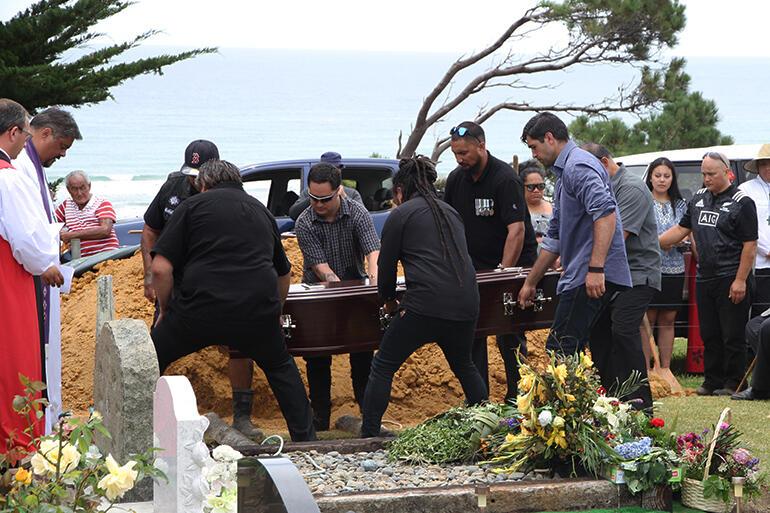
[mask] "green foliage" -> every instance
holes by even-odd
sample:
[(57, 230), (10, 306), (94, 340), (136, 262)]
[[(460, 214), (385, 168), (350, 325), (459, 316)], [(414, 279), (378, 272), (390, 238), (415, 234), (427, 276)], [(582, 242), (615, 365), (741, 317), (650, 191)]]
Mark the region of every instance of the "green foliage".
[(375, 158), (380, 159), (387, 158), (387, 157), (377, 152), (372, 152), (369, 156), (369, 158)]
[[(76, 106), (101, 102), (111, 97), (110, 88), (138, 75), (150, 73), (161, 74), (163, 67), (200, 54), (215, 52), (217, 48), (205, 48), (141, 59), (131, 62), (120, 62), (119, 56), (155, 34), (154, 30), (145, 32), (128, 41), (80, 54), (84, 49), (89, 48), (101, 34), (89, 30), (93, 25), (122, 11), (134, 3), (125, 0), (41, 0), (7, 21), (0, 23), (0, 76), (4, 77), (0, 84), (0, 97), (13, 98), (32, 112), (51, 105)], [(72, 51), (81, 56), (72, 60)]]
[(48, 187), (52, 197), (53, 201), (56, 202), (56, 196), (58, 188), (65, 179), (65, 177), (59, 177), (48, 182)]
[(659, 88), (665, 102), (661, 110), (649, 114), (630, 127), (619, 118), (603, 119), (593, 119), (585, 115), (578, 117), (569, 126), (569, 132), (578, 143), (591, 142), (598, 142), (604, 145), (616, 156), (638, 153), (717, 145), (732, 144), (733, 140), (730, 136), (724, 135), (716, 128), (719, 119), (717, 106), (714, 101), (703, 98), (700, 92), (689, 92), (690, 77), (683, 72), (684, 59), (675, 59), (667, 73), (650, 79), (650, 89)]
[(473, 407), (456, 407), (433, 417), (415, 427), (403, 431), (389, 447), (389, 460), (400, 459), (416, 463), (428, 462), (435, 463), (463, 462), (472, 460), (481, 443), (481, 439), (493, 433), (504, 418), (512, 416), (516, 409), (510, 405), (489, 404)]

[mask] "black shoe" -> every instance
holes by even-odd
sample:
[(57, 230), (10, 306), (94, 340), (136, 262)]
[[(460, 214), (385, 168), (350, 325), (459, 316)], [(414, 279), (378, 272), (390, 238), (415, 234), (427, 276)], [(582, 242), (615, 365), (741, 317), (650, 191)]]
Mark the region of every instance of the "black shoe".
[(756, 398), (751, 387), (749, 387), (741, 392), (737, 393), (731, 395), (731, 399), (736, 400), (748, 400), (750, 401), (756, 399)]
[(731, 396), (737, 393), (735, 389), (727, 388), (721, 388), (714, 391), (712, 395), (719, 396)]
[(696, 389), (696, 394), (700, 396), (710, 396), (714, 394), (714, 391), (703, 386), (701, 386)]
[(313, 415), (313, 424), (316, 431), (328, 431), (330, 427), (330, 415), (323, 416)]

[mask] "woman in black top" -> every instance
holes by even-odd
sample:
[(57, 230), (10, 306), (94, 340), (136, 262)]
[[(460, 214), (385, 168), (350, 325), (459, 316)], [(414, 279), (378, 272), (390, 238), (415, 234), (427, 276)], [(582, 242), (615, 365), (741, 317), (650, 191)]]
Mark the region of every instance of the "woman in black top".
[[(481, 376), (471, 360), (471, 350), (479, 308), (479, 298), (475, 272), (467, 248), (462, 220), (456, 211), (438, 198), (433, 184), (437, 177), (434, 165), (429, 159), (421, 156), (402, 160), (393, 179), (394, 208), (384, 225), (378, 265), (378, 292), (387, 312), (395, 314), (373, 360), (363, 404), (362, 437), (378, 436), (382, 417), (389, 403), (393, 376), (406, 359), (417, 349), (428, 342), (438, 342), (455, 375), (460, 381), (469, 405), (488, 400), (488, 393)], [(400, 304), (396, 299), (397, 263), (400, 259), (403, 264), (407, 289)]]

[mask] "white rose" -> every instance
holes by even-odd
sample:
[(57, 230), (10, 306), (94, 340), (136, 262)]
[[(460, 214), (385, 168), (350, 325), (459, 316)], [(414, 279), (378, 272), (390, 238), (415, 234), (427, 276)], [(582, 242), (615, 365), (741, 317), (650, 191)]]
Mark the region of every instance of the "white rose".
[(541, 411), (539, 415), (538, 416), (538, 421), (540, 425), (544, 427), (550, 424), (553, 418), (553, 416), (550, 410), (546, 409), (546, 410)]
[(236, 461), (242, 458), (243, 455), (228, 445), (221, 445), (212, 450), (212, 456), (213, 458), (219, 461), (225, 461), (227, 462)]

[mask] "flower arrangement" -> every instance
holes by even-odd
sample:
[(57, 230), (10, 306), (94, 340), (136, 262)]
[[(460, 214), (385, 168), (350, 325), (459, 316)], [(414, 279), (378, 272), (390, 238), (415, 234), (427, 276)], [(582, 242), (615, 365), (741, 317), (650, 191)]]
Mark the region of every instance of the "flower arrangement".
[(731, 502), (733, 486), (732, 478), (736, 477), (745, 478), (743, 493), (747, 499), (761, 497), (761, 487), (766, 477), (759, 474), (759, 458), (753, 458), (748, 450), (739, 446), (742, 433), (729, 424), (723, 422), (717, 426), (713, 426), (711, 432), (717, 429), (712, 457), (710, 463), (708, 457), (710, 446), (707, 438), (711, 430), (706, 430), (699, 434), (691, 432), (677, 437), (676, 444), (679, 457), (685, 465), (685, 477), (703, 483), (703, 498), (715, 497), (726, 503)]
[(244, 456), (227, 445), (220, 445), (213, 449), (212, 453), (213, 463), (203, 468), (203, 474), (210, 487), (210, 491), (204, 499), (204, 513), (235, 513), (237, 509), (237, 461)]
[(574, 475), (577, 471), (577, 465), (581, 465), (590, 473), (598, 475), (602, 461), (608, 457), (613, 460), (619, 459), (612, 450), (611, 446), (596, 428), (599, 422), (592, 415), (601, 390), (597, 373), (589, 356), (583, 353), (567, 356), (558, 356), (552, 352), (550, 363), (544, 373), (538, 374), (528, 365), (522, 362), (520, 369), (519, 393), (516, 404), (521, 418), (516, 428), (491, 440), (494, 455), (487, 463), (501, 466), (495, 472), (528, 471), (540, 466), (569, 465)]
[[(17, 512), (62, 511), (74, 511), (86, 513), (107, 510), (140, 480), (147, 476), (155, 478), (166, 477), (152, 465), (154, 448), (141, 455), (132, 455), (133, 460), (121, 465), (109, 454), (105, 459), (93, 442), (96, 431), (110, 438), (98, 412), (92, 410), (87, 420), (73, 418), (69, 411), (60, 415), (56, 431), (51, 435), (34, 439), (26, 448), (17, 446), (15, 450), (4, 456), (0, 454), (0, 469), (5, 469), (6, 482), (0, 486), (0, 510)], [(27, 435), (33, 433), (33, 424), (40, 421), (47, 402), (38, 395), (46, 386), (20, 375), (21, 382), (25, 387), (25, 395), (14, 397), (14, 409), (28, 421)], [(21, 467), (13, 468), (23, 457), (31, 455), (29, 468)]]

